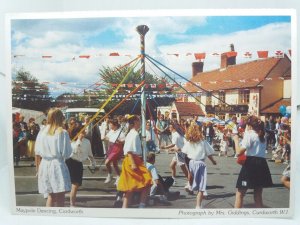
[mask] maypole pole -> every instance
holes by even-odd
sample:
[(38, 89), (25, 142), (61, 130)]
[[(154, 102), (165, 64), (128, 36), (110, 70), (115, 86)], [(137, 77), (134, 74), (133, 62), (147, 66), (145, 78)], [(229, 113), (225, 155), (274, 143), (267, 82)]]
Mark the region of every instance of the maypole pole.
[[(142, 132), (142, 139), (143, 155), (143, 159), (145, 163), (146, 161), (146, 103), (145, 86), (145, 82), (141, 90), (141, 112), (142, 120), (141, 124)], [(145, 81), (145, 36), (149, 29), (147, 25), (140, 25), (136, 27), (136, 29), (140, 36), (140, 41), (141, 59), (141, 76), (143, 81)]]

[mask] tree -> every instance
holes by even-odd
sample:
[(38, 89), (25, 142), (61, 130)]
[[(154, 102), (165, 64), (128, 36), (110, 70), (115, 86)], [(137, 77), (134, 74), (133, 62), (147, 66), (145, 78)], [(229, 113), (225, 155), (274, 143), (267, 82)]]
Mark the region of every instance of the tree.
[[(101, 78), (107, 86), (106, 91), (107, 95), (111, 95), (116, 86), (121, 83), (122, 79), (123, 79), (130, 69), (129, 67), (124, 67), (121, 69), (112, 68), (108, 67), (104, 67), (98, 71)], [(165, 87), (167, 82), (168, 82), (165, 78), (161, 78), (157, 77), (150, 73), (146, 72), (145, 74), (146, 92), (157, 91), (161, 91), (163, 90), (169, 92), (172, 90)], [(118, 94), (122, 94), (126, 95), (135, 88), (134, 84), (138, 84), (142, 82), (142, 79), (140, 74), (140, 70), (132, 71), (128, 76), (124, 83), (128, 86), (119, 88)], [(130, 101), (126, 101), (123, 106), (116, 110), (115, 114), (126, 114), (131, 112), (136, 101), (131, 99)], [(116, 105), (120, 101), (113, 100), (106, 106), (106, 111), (108, 111)], [(140, 112), (140, 102), (135, 109), (134, 113)], [(152, 88), (146, 84), (156, 84), (156, 88)], [(128, 84), (133, 84), (130, 87)], [(173, 102), (175, 100), (172, 98)]]
[(86, 106), (88, 100), (84, 96), (80, 96), (75, 94), (72, 94), (67, 92), (60, 95), (55, 98), (55, 106), (60, 108), (62, 107), (77, 108), (81, 108)]
[(39, 83), (37, 79), (27, 71), (21, 70), (17, 71), (16, 78), (12, 82), (12, 103), (13, 107), (15, 107), (40, 111), (46, 111), (51, 105), (51, 99), (49, 93), (49, 89), (47, 85)]

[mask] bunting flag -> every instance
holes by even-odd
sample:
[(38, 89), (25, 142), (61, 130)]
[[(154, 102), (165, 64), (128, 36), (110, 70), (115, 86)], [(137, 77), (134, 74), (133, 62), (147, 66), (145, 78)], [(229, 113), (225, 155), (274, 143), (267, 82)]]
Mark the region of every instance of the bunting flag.
[(127, 84), (128, 89), (129, 88), (133, 88), (134, 86), (134, 84)]
[(108, 55), (110, 56), (120, 56), (118, 52), (113, 52)]
[(195, 59), (198, 60), (204, 60), (206, 56), (206, 53), (194, 53)]
[(275, 52), (276, 59), (277, 58), (283, 58), (284, 57), (284, 53), (282, 51), (278, 50)]
[(84, 58), (88, 59), (92, 56), (88, 55), (80, 55), (79, 58)]
[(186, 56), (191, 56), (193, 54), (191, 53), (187, 53)]
[(220, 54), (216, 52), (215, 52), (211, 55), (215, 56), (219, 56)]
[(177, 57), (179, 57), (179, 54), (177, 53), (169, 53), (166, 55), (173, 55)]
[(52, 58), (52, 56), (50, 55), (43, 55), (42, 58)]
[(247, 51), (244, 55), (245, 58), (252, 58), (252, 53), (248, 52)]
[(257, 51), (258, 57), (259, 58), (268, 58), (268, 51)]
[(13, 55), (14, 58), (23, 57), (26, 55), (18, 54), (20, 55)]

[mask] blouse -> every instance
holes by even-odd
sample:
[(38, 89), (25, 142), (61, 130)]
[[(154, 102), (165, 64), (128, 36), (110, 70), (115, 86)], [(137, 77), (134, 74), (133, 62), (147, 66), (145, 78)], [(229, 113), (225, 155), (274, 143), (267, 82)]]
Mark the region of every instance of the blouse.
[(72, 151), (71, 142), (67, 131), (61, 128), (57, 129), (54, 134), (55, 135), (50, 135), (49, 136), (48, 131), (50, 127), (48, 124), (45, 128), (40, 131), (37, 137), (35, 145), (35, 155), (39, 155), (43, 158), (48, 159), (54, 159), (65, 160), (71, 157)]
[(186, 142), (183, 148), (182, 147), (182, 152), (187, 154), (188, 158), (192, 159), (193, 160), (200, 161), (200, 160), (204, 161), (207, 156), (214, 154), (214, 150), (208, 142), (204, 140), (194, 143), (195, 142)]
[(109, 142), (114, 143), (115, 143), (117, 139), (122, 142), (125, 140), (125, 136), (124, 132), (120, 129), (116, 130), (111, 130), (107, 133), (106, 138), (107, 138)]
[(257, 133), (253, 130), (249, 130), (244, 133), (244, 135), (243, 139), (241, 143), (241, 147), (245, 149), (246, 149), (246, 155), (249, 156), (253, 156), (258, 157), (265, 158), (266, 142), (267, 141), (261, 142)]
[(123, 148), (124, 154), (125, 155), (129, 152), (131, 152), (137, 155), (142, 155), (142, 151), (141, 142), (139, 135), (139, 134), (134, 128), (130, 130), (125, 139), (125, 143)]
[(184, 140), (183, 136), (181, 136), (178, 132), (174, 131), (176, 132), (172, 132), (172, 144), (174, 144), (178, 149), (182, 149), (182, 148), (184, 145)]
[(93, 156), (90, 142), (88, 139), (84, 138), (82, 140), (78, 139), (76, 139), (78, 140), (71, 143), (71, 144), (73, 151), (71, 157), (71, 158), (80, 162), (82, 162), (89, 158), (92, 160), (93, 160)]

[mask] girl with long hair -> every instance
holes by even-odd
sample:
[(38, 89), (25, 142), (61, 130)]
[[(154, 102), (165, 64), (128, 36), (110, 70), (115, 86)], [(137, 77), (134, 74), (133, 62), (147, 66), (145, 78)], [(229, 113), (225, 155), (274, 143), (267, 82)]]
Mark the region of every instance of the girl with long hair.
[(190, 159), (189, 164), (190, 177), (189, 178), (192, 184), (192, 190), (197, 191), (196, 204), (196, 208), (201, 208), (201, 204), (203, 199), (204, 193), (206, 191), (207, 173), (207, 168), (204, 160), (208, 157), (213, 164), (216, 165), (216, 162), (213, 157), (214, 151), (210, 144), (206, 141), (203, 135), (199, 126), (193, 121), (187, 130), (185, 138), (187, 140), (182, 148), (182, 152), (186, 153), (188, 158)]
[(47, 126), (42, 129), (39, 133), (36, 140), (35, 149), (35, 153), (38, 160), (37, 166), (38, 174), (38, 187), (39, 193), (49, 196), (47, 198), (46, 206), (49, 207), (57, 206), (58, 207), (64, 207), (65, 193), (71, 191), (71, 183), (69, 171), (65, 162), (66, 159), (70, 158), (72, 152), (71, 143), (69, 136), (67, 131), (62, 128), (64, 120), (63, 114), (58, 108), (54, 108), (49, 110), (47, 118), (48, 121)]
[(246, 160), (241, 169), (238, 178), (236, 186), (237, 190), (235, 204), (235, 208), (241, 208), (243, 205), (243, 199), (246, 193), (247, 189), (254, 189), (254, 196), (255, 206), (258, 208), (263, 208), (263, 203), (262, 196), (263, 188), (270, 187), (273, 185), (272, 180), (270, 172), (265, 156), (266, 143), (265, 136), (265, 129), (264, 122), (254, 116), (249, 116), (246, 121), (246, 130), (243, 139), (239, 145), (239, 139), (237, 134), (233, 138), (235, 143), (236, 151), (237, 155), (246, 154)]

